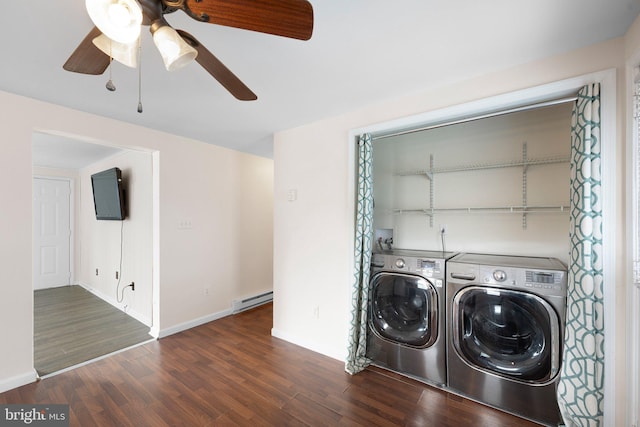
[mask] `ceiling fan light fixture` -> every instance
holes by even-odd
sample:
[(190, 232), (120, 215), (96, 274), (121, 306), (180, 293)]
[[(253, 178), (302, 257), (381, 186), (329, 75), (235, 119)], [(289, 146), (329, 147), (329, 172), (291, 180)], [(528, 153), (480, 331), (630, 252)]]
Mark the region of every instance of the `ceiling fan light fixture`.
[(183, 67), (195, 59), (197, 55), (197, 51), (182, 39), (178, 33), (171, 27), (167, 25), (163, 25), (153, 29), (153, 40), (161, 55), (164, 62), (165, 66), (168, 71), (173, 71)]
[(92, 21), (100, 30), (105, 35), (110, 39), (116, 42), (128, 44), (134, 42), (140, 36), (142, 20), (142, 9), (136, 0), (85, 0), (86, 9)]
[(138, 62), (138, 38), (131, 43), (120, 43), (110, 39), (105, 35), (103, 34), (93, 39), (93, 44), (104, 53), (120, 63), (132, 68), (137, 68)]

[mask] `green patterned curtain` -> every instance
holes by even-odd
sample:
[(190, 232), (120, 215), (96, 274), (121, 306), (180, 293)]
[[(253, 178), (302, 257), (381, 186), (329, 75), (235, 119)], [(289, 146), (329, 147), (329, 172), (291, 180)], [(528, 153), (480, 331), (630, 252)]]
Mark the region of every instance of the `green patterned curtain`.
[(367, 319), (367, 312), (371, 254), (373, 235), (372, 229), (373, 215), (372, 145), (371, 135), (365, 133), (358, 138), (358, 167), (357, 200), (354, 258), (354, 277), (352, 299), (352, 317), (348, 340), (348, 354), (344, 370), (351, 374), (356, 374), (365, 368), (370, 362), (366, 357)]
[(558, 400), (566, 426), (601, 426), (603, 416), (604, 348), (602, 245), (601, 152), (600, 129), (600, 88), (598, 83), (581, 88), (572, 115), (570, 181), (570, 251), (568, 283), (567, 312), (561, 376), (558, 388)]

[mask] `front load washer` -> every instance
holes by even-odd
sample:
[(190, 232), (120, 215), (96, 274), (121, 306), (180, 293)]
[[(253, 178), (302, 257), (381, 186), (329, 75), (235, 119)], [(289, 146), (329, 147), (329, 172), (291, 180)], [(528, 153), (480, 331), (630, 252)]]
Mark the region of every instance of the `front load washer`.
[(446, 260), (456, 254), (448, 252), (394, 250), (380, 253), (373, 253), (372, 258), (368, 313), (367, 356), (376, 365), (410, 377), (442, 387), (446, 384), (446, 350), (445, 327), (445, 272)]
[(557, 403), (556, 391), (561, 361), (566, 308), (567, 274), (565, 265), (557, 259), (463, 253), (451, 258), (447, 265), (447, 292), (448, 326), (447, 353), (448, 388), (455, 393), (542, 424), (557, 426), (562, 422)]

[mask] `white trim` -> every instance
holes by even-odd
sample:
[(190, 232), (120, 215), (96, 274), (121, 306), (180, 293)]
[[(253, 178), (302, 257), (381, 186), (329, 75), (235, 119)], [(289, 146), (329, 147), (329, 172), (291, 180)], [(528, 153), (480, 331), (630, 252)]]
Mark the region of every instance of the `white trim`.
[(37, 373), (34, 369), (29, 372), (0, 381), (0, 393), (32, 383), (37, 381), (38, 377)]
[[(617, 257), (616, 246), (616, 164), (616, 69), (608, 69), (563, 80), (419, 114), (350, 130), (348, 137), (348, 176), (354, 183), (356, 178), (355, 157), (356, 137), (364, 132), (376, 135), (414, 128), (430, 124), (484, 114), (568, 96), (574, 94), (585, 85), (597, 82), (601, 84), (602, 149), (603, 195), (603, 282), (611, 286), (604, 286), (605, 325), (605, 337), (614, 337), (605, 341), (604, 420), (603, 425), (615, 425), (615, 405), (617, 400), (615, 375), (616, 345), (615, 333), (617, 329), (615, 314), (616, 288), (616, 278), (615, 261)], [(348, 194), (348, 209), (350, 229), (350, 236), (354, 237), (353, 214), (355, 210), (355, 186)], [(353, 254), (349, 253), (349, 270), (345, 274), (350, 284), (353, 270)], [(348, 249), (352, 250), (354, 244), (353, 239)]]
[(75, 283), (75, 242), (76, 234), (75, 230), (76, 212), (75, 188), (76, 180), (74, 179), (69, 179), (70, 189), (70, 213), (69, 211), (70, 219), (70, 248), (69, 252), (70, 260), (70, 282), (71, 284)]
[(151, 153), (152, 163), (152, 243), (152, 284), (151, 313), (152, 321), (150, 334), (158, 339), (160, 335), (160, 235), (160, 151), (155, 151)]
[(605, 354), (604, 379), (604, 407), (603, 426), (616, 425), (615, 418), (617, 397), (616, 382), (616, 333), (617, 329), (616, 318), (616, 266), (617, 216), (616, 197), (617, 189), (617, 161), (616, 150), (617, 146), (616, 113), (617, 100), (616, 75), (615, 69), (595, 80), (601, 83), (601, 153), (603, 212), (603, 254), (604, 258), (603, 267), (604, 297), (604, 350)]
[(626, 72), (627, 77), (625, 86), (627, 119), (625, 151), (626, 155), (626, 201), (625, 212), (627, 236), (632, 236), (626, 240), (626, 251), (628, 255), (625, 260), (627, 305), (626, 303), (627, 339), (629, 345), (627, 353), (626, 367), (628, 374), (627, 392), (626, 425), (636, 427), (640, 421), (639, 407), (640, 393), (640, 332), (640, 289), (634, 286), (634, 274), (635, 242), (638, 238), (640, 231), (636, 222), (636, 208), (638, 204), (638, 194), (640, 190), (637, 186), (635, 171), (638, 164), (638, 144), (640, 137), (637, 133), (637, 128), (634, 118), (634, 101), (633, 96), (640, 57), (640, 52), (627, 63)]
[(158, 327), (154, 325), (150, 329), (149, 334), (156, 339), (159, 339), (160, 337), (160, 331)]
[(640, 326), (638, 322), (640, 322), (640, 288), (633, 284), (629, 284), (627, 308), (629, 311), (627, 317), (632, 322), (636, 322), (628, 325), (629, 348), (627, 352), (627, 363), (628, 375), (626, 376), (629, 380), (627, 386), (627, 420), (625, 425), (633, 427), (638, 427), (640, 422), (639, 404), (640, 392), (640, 383), (638, 363), (640, 359)]
[(158, 331), (158, 338), (162, 338), (187, 330), (228, 316), (232, 314), (232, 309), (230, 308), (219, 312), (215, 313), (195, 319), (164, 329)]

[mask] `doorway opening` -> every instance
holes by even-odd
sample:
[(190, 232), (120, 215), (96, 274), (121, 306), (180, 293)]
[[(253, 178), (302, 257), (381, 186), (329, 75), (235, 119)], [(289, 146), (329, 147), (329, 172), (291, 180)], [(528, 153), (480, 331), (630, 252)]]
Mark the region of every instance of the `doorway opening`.
[[(49, 376), (101, 357), (151, 340), (150, 329), (153, 325), (153, 265), (154, 207), (153, 154), (145, 151), (88, 143), (71, 137), (35, 132), (32, 137), (33, 169), (33, 211), (34, 365), (40, 377)], [(121, 169), (127, 198), (128, 216), (124, 221), (98, 221), (96, 217), (90, 175), (113, 167)]]

